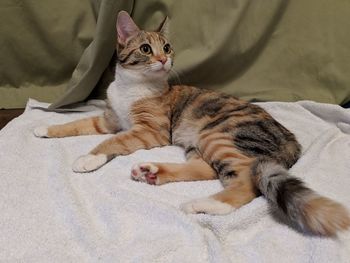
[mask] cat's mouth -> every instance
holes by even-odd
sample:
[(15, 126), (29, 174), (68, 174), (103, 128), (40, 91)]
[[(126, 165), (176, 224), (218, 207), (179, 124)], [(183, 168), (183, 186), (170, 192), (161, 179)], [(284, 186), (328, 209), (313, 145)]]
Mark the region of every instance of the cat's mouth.
[(168, 74), (170, 70), (171, 69), (168, 69), (164, 66), (160, 66), (162, 67), (152, 69), (152, 73), (155, 74), (159, 75)]
[(168, 63), (163, 64), (161, 63), (156, 63), (151, 66), (151, 71), (154, 73), (168, 73), (170, 70), (171, 66), (168, 65)]
[(153, 70), (155, 71), (153, 72), (167, 72), (167, 71), (163, 65), (161, 68)]

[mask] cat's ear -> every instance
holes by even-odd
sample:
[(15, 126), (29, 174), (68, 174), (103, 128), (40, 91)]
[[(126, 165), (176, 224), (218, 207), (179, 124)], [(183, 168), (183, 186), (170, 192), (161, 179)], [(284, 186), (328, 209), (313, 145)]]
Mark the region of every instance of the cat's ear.
[(158, 28), (157, 32), (158, 32), (166, 37), (170, 36), (169, 35), (169, 20), (168, 16), (166, 16)]
[(118, 14), (116, 28), (117, 26), (118, 42), (119, 44), (124, 45), (126, 44), (126, 40), (132, 36), (133, 36), (139, 32), (140, 30), (126, 11), (120, 11)]

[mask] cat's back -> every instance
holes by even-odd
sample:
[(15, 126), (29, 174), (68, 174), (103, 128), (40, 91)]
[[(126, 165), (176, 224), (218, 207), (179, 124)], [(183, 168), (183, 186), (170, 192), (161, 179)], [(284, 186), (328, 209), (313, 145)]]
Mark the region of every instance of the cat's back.
[(177, 85), (171, 87), (167, 95), (166, 95), (169, 99), (173, 115), (180, 115), (180, 113), (197, 120), (204, 118), (207, 120), (211, 118), (215, 118), (222, 115), (231, 114), (235, 112), (237, 116), (241, 117), (248, 116), (252, 117), (253, 116), (260, 115), (260, 117), (269, 117), (269, 114), (260, 107), (238, 98), (232, 95), (210, 90), (198, 88), (197, 87), (182, 85)]
[[(256, 105), (227, 94), (185, 86), (173, 86), (172, 90), (174, 98), (172, 108), (172, 116), (171, 125), (173, 133), (173, 142), (185, 147), (185, 148), (197, 143), (200, 138), (208, 137), (212, 134), (225, 134), (231, 136), (234, 143), (237, 148), (249, 156), (264, 156), (268, 154), (275, 156), (280, 155), (286, 156), (284, 161), (286, 167), (290, 167), (296, 160), (295, 156), (299, 156), (300, 147), (296, 140), (295, 136), (262, 108)], [(281, 154), (286, 151), (286, 154)]]
[[(263, 118), (265, 111), (259, 107), (242, 100), (238, 99), (234, 96), (222, 93), (190, 86), (179, 85), (171, 87), (168, 95), (171, 112), (171, 128), (173, 132), (173, 143), (183, 146), (190, 144), (192, 142), (196, 143), (199, 134), (203, 131), (208, 130), (214, 130), (219, 127), (233, 129), (232, 123), (258, 117), (255, 115), (260, 115), (259, 118)], [(234, 114), (237, 118), (233, 118)]]

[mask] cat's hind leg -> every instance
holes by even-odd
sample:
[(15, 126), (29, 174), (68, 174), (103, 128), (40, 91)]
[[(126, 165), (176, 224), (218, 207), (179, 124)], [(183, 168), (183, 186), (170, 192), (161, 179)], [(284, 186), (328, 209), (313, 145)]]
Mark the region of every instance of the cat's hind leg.
[(131, 175), (132, 179), (139, 181), (145, 182), (149, 184), (159, 185), (172, 182), (186, 181), (207, 180), (217, 179), (216, 173), (204, 160), (197, 156), (193, 156), (185, 163), (141, 163), (136, 165), (132, 168)]
[(226, 179), (224, 183), (225, 187), (222, 191), (212, 196), (193, 200), (182, 205), (181, 208), (184, 212), (189, 213), (204, 213), (221, 215), (223, 214), (227, 214), (234, 210), (251, 201), (257, 196), (257, 192), (253, 183), (251, 179), (250, 172), (250, 165), (243, 165), (240, 167), (238, 165), (234, 166), (234, 167), (237, 178)]
[(186, 213), (198, 213), (221, 214), (226, 214), (250, 202), (257, 196), (258, 192), (251, 176), (251, 168), (255, 159), (247, 156), (243, 154), (235, 148), (232, 141), (232, 137), (228, 134), (220, 133), (208, 133), (204, 135), (199, 143), (199, 150), (202, 154), (203, 159), (215, 170), (220, 180), (224, 187), (224, 190), (212, 196), (191, 201), (183, 205), (182, 208)]

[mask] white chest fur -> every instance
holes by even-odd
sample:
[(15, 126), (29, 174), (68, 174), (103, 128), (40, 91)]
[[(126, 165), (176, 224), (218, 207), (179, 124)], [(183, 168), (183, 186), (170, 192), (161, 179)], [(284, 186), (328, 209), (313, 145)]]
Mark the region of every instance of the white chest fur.
[(107, 96), (111, 106), (114, 111), (118, 117), (120, 125), (121, 125), (123, 130), (127, 130), (131, 128), (132, 124), (132, 121), (130, 117), (130, 111), (133, 103), (138, 100), (148, 96), (153, 95), (149, 91), (145, 86), (141, 84), (130, 86), (122, 86), (116, 85), (118, 84), (114, 82), (110, 84), (110, 85), (107, 91)]
[(131, 128), (133, 124), (131, 118), (130, 113), (133, 103), (143, 98), (153, 96), (160, 93), (158, 92), (164, 87), (164, 83), (151, 82), (143, 81), (143, 80), (139, 73), (130, 72), (117, 66), (117, 71), (115, 81), (111, 83), (107, 90), (107, 97), (109, 101), (110, 105), (118, 117), (119, 122), (123, 130), (127, 130)]

